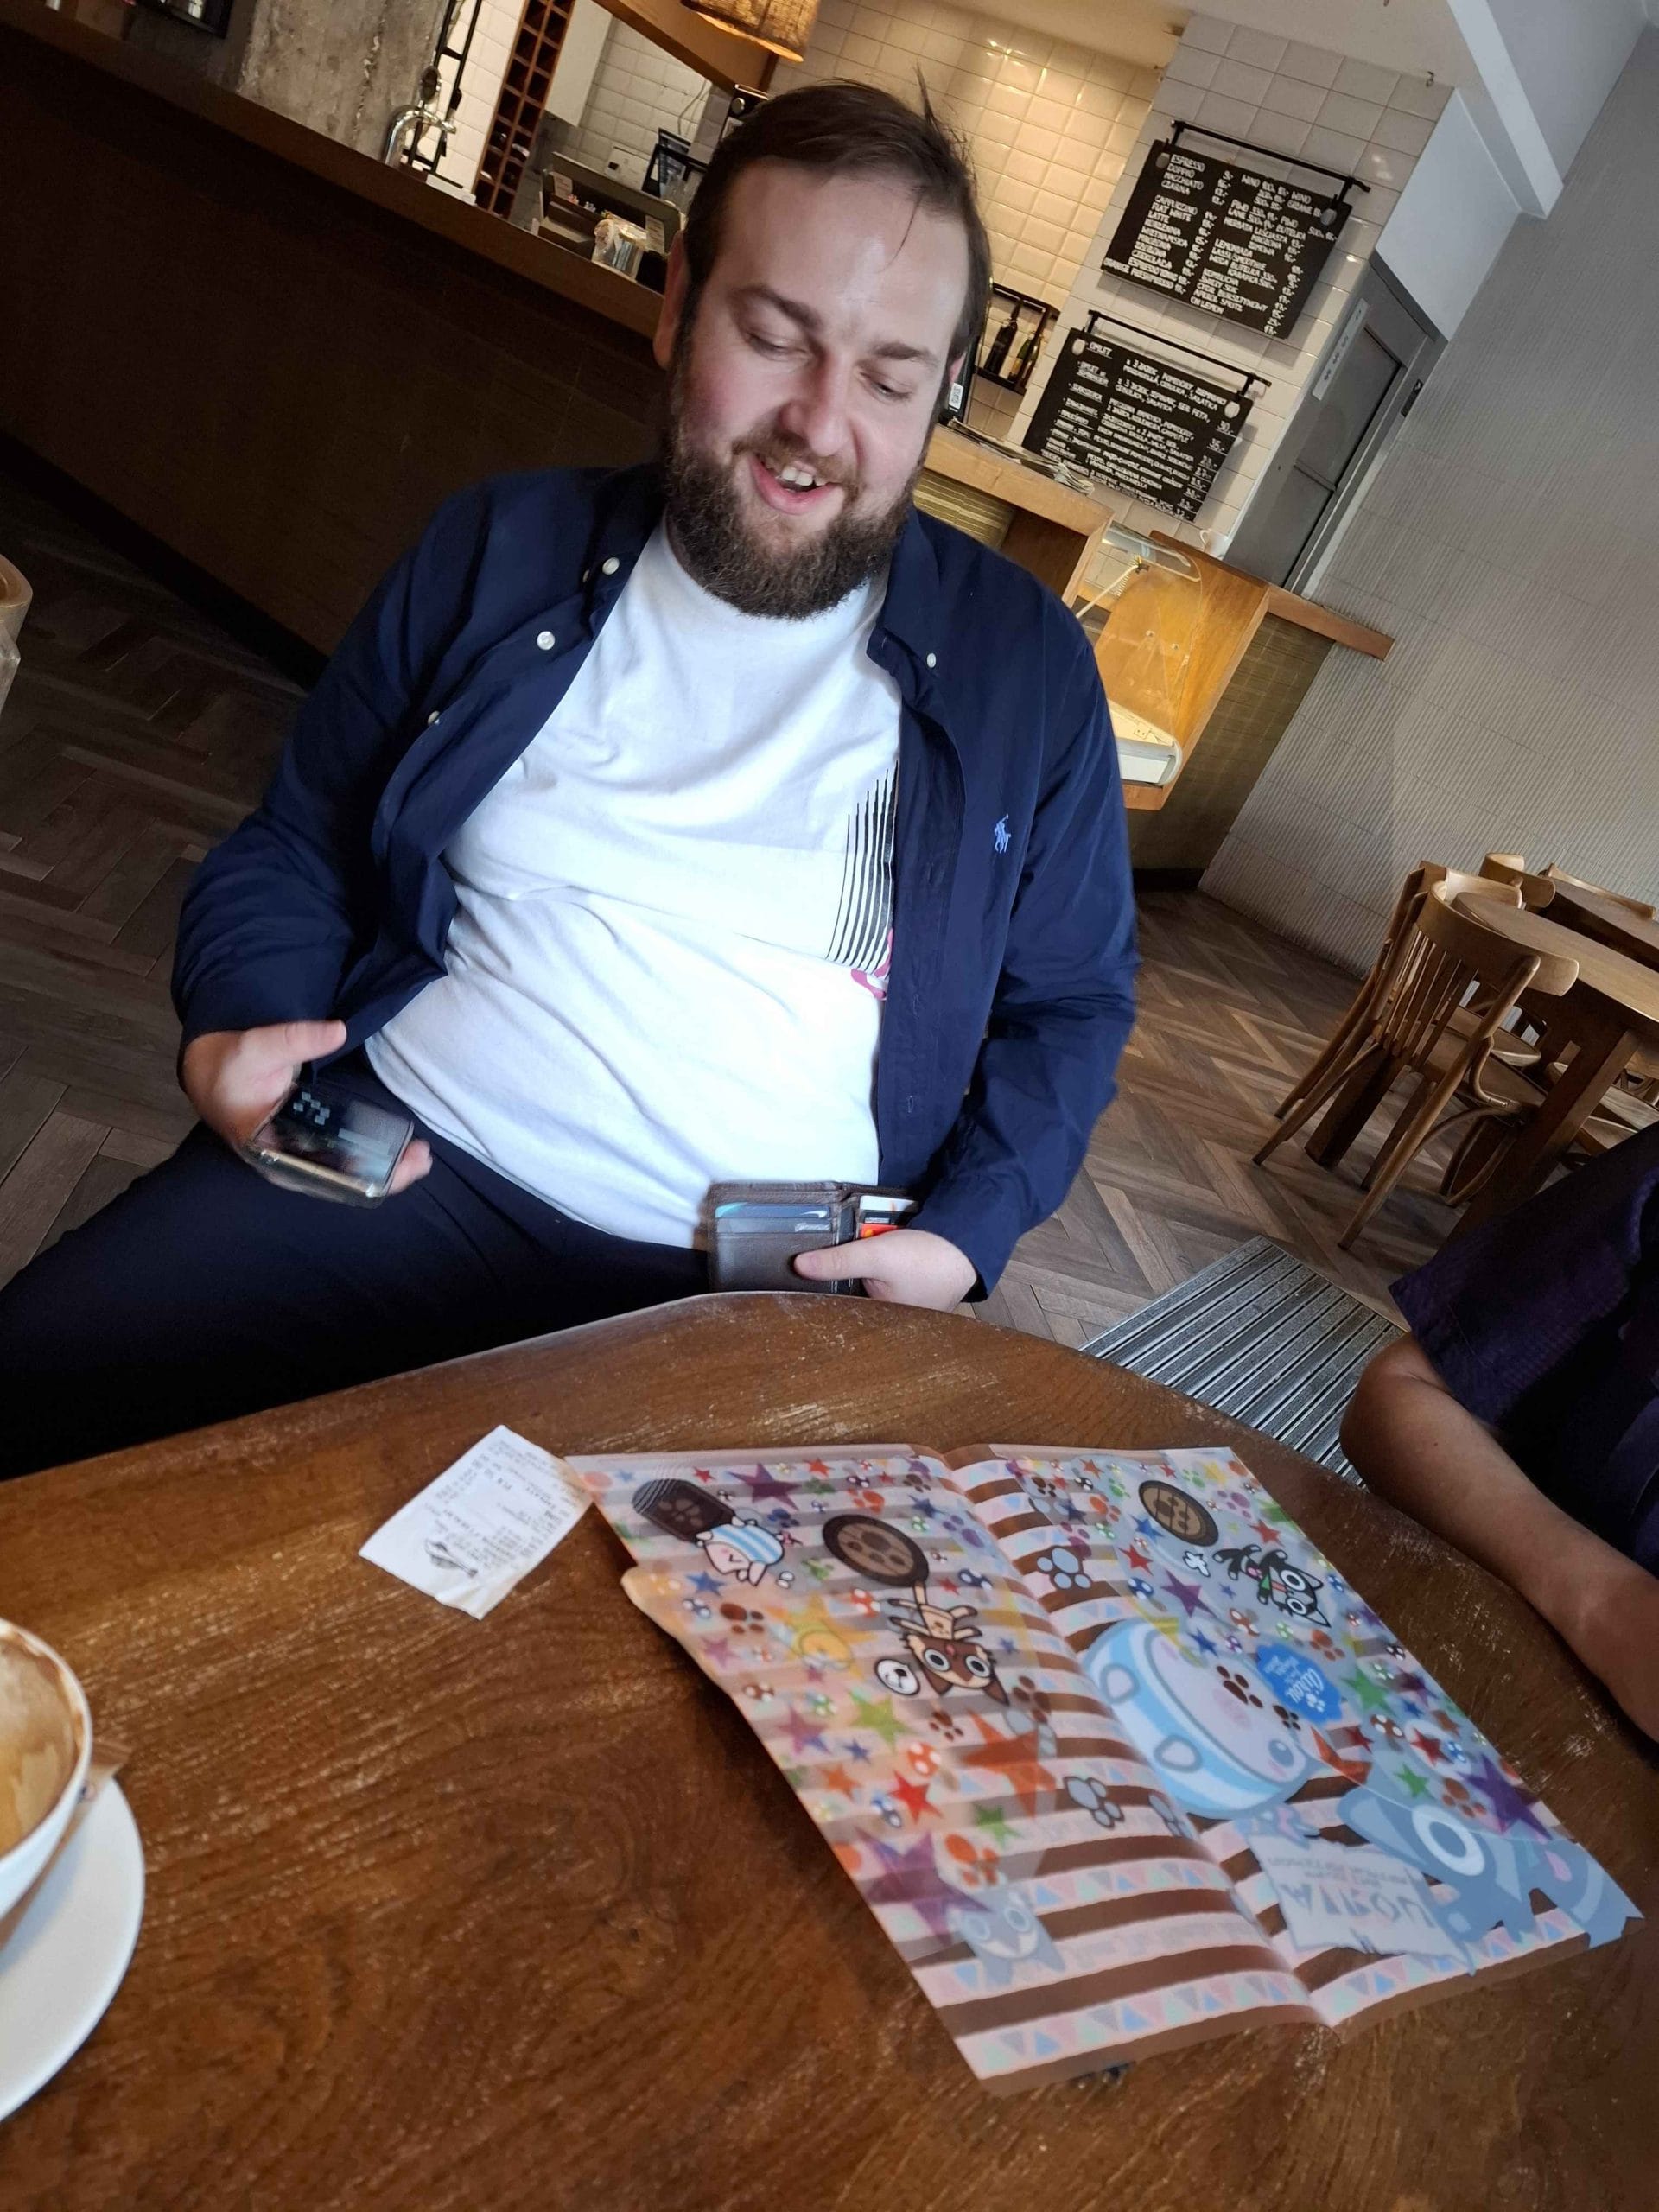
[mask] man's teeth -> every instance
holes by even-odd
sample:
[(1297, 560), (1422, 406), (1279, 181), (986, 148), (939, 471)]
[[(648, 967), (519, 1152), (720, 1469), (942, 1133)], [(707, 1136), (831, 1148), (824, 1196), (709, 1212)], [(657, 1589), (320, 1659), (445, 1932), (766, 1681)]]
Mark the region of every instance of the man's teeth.
[(779, 481), (792, 488), (816, 488), (823, 482), (813, 472), (798, 464), (790, 463), (772, 470)]

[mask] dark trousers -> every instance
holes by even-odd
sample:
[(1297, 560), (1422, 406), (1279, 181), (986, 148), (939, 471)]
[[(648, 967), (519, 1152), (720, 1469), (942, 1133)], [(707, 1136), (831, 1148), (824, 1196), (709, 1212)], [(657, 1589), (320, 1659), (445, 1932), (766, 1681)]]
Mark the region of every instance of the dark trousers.
[[(435, 1162), (427, 1178), (373, 1208), (355, 1208), (276, 1188), (200, 1125), (171, 1157), (22, 1270), (0, 1294), (0, 1476), (16, 1475), (706, 1290), (707, 1264), (701, 1252), (618, 1239), (575, 1222), (428, 1132)], [(369, 1096), (395, 1104), (357, 1057), (327, 1071)]]

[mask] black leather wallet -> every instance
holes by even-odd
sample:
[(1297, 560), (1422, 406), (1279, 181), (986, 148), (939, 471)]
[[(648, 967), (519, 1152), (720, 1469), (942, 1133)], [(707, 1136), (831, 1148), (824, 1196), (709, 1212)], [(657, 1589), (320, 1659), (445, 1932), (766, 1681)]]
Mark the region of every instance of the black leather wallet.
[(791, 1262), (801, 1251), (852, 1242), (895, 1227), (915, 1209), (916, 1201), (900, 1190), (827, 1182), (732, 1183), (711, 1185), (708, 1198), (709, 1279), (714, 1290), (824, 1291), (851, 1295), (861, 1288), (857, 1280), (811, 1281), (794, 1273)]

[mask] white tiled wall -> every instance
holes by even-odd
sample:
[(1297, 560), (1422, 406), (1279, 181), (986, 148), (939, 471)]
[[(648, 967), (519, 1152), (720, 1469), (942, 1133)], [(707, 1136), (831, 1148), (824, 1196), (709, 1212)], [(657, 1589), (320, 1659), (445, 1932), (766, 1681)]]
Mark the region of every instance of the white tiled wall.
[[(1192, 18), (1151, 101), (1147, 119), (1128, 157), (1051, 343), (1050, 354), (1090, 306), (1270, 379), (1268, 391), (1257, 389), (1251, 416), (1196, 526), (1137, 502), (1122, 499), (1123, 517), (1135, 527), (1163, 529), (1223, 552), (1281, 433), (1342, 319), (1344, 304), (1449, 95), (1449, 89), (1205, 15)], [(1294, 332), (1273, 341), (1102, 272), (1099, 265), (1149, 148), (1175, 118), (1359, 177), (1369, 183)], [(1047, 372), (1047, 360), (1039, 366), (1018, 425), (1022, 430)], [(1262, 173), (1307, 176), (1262, 156), (1244, 156)]]
[(1402, 878), (1420, 859), (1474, 868), (1488, 849), (1513, 852), (1652, 900), (1659, 896), (1659, 442), (1654, 419), (1654, 359), (1659, 353), (1659, 264), (1651, 250), (1652, 209), (1659, 203), (1659, 31), (1646, 32), (1546, 221), (1517, 224), (1337, 550), (1319, 596), (1396, 639), (1384, 662), (1333, 651), (1205, 879), (1205, 889), (1356, 970), (1370, 963)]
[[(522, 0), (482, 0), (463, 79), (462, 99), (456, 125), (438, 174), (471, 190), (522, 15)], [(454, 82), (454, 64), (445, 63), (438, 105), (446, 110)]]
[(618, 21), (611, 28), (580, 127), (567, 143), (573, 159), (601, 171), (608, 168), (614, 148), (625, 149), (628, 162), (623, 180), (637, 188), (641, 182), (660, 127), (689, 140), (693, 139), (710, 86), (703, 76), (683, 64), (629, 26)]
[[(930, 0), (824, 0), (803, 65), (779, 67), (771, 88), (777, 93), (798, 83), (839, 78), (878, 85), (913, 103), (918, 67), (936, 109), (969, 144), (992, 247), (994, 273), (1023, 292), (1059, 307), (1069, 293), (1157, 85), (1158, 71)], [(982, 385), (970, 420), (994, 435), (1006, 435), (1020, 404), (1017, 398)]]

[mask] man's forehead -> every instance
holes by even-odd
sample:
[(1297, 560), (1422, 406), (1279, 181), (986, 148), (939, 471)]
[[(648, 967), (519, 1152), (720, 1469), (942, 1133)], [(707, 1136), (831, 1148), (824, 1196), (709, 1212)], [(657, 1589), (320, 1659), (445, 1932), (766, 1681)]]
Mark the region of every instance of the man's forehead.
[(962, 222), (948, 211), (920, 204), (915, 188), (901, 178), (879, 174), (826, 175), (782, 162), (763, 161), (736, 179), (722, 219), (717, 273), (723, 289), (764, 291), (807, 308), (827, 325), (881, 319), (883, 332), (925, 343), (941, 358), (960, 311), (968, 276), (968, 246)]

